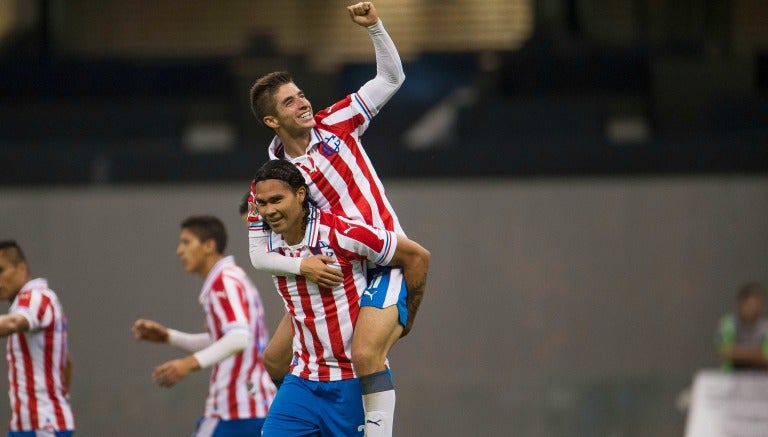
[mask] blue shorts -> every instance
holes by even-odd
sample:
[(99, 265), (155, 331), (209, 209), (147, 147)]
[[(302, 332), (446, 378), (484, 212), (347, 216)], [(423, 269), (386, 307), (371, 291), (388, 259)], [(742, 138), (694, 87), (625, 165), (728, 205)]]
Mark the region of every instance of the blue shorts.
[(261, 418), (236, 419), (228, 420), (206, 417), (201, 417), (198, 422), (192, 437), (247, 437), (260, 435), (261, 430), (265, 419)]
[(376, 266), (367, 270), (367, 288), (364, 290), (359, 302), (361, 307), (369, 306), (382, 309), (393, 305), (397, 305), (399, 317), (399, 322), (404, 328), (408, 320), (407, 295), (407, 290), (403, 273), (402, 268), (394, 268), (387, 266)]
[(285, 378), (271, 406), (262, 430), (262, 437), (312, 437), (363, 436), (365, 415), (362, 400), (362, 390), (358, 379), (326, 382), (309, 381), (289, 374)]
[(7, 437), (73, 437), (73, 431), (71, 430), (62, 431), (42, 430), (37, 430), (35, 431), (8, 431)]

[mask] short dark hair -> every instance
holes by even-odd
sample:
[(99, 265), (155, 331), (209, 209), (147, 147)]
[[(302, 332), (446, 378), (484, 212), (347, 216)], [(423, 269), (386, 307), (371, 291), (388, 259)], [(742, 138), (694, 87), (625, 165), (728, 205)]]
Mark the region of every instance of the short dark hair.
[(765, 290), (763, 286), (759, 283), (755, 282), (750, 282), (745, 284), (739, 289), (737, 297), (738, 301), (741, 302), (748, 298), (755, 296), (757, 297), (764, 298), (765, 296)]
[(27, 262), (26, 258), (22, 250), (18, 244), (15, 240), (4, 240), (0, 242), (0, 254), (8, 261), (15, 266), (22, 262)]
[(238, 209), (239, 213), (241, 216), (249, 211), (249, 204), (250, 190), (247, 190), (241, 198), (238, 204)]
[(281, 85), (294, 82), (291, 76), (287, 71), (275, 71), (267, 74), (256, 80), (250, 91), (250, 100), (252, 112), (259, 121), (264, 124), (263, 118), (270, 115), (275, 115), (276, 111), (276, 104), (273, 97)]
[[(309, 188), (300, 170), (291, 162), (281, 159), (269, 160), (257, 170), (254, 176), (252, 183), (254, 185), (258, 182), (268, 180), (277, 180), (281, 181), (290, 187), (295, 194), (301, 186), (305, 189), (306, 193), (302, 206), (304, 210), (303, 226), (308, 223), (309, 215), (309, 205), (317, 206), (310, 194)], [(264, 222), (265, 229), (270, 227)]]
[(203, 243), (212, 239), (216, 245), (216, 249), (219, 254), (223, 253), (226, 247), (227, 241), (227, 234), (223, 223), (216, 217), (208, 215), (197, 215), (186, 218), (181, 224), (181, 229), (187, 229), (199, 239)]

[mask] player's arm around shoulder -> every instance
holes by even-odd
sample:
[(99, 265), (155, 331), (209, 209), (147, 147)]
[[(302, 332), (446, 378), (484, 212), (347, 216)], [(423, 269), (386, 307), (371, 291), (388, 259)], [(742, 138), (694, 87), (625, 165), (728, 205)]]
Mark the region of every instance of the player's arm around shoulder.
[(397, 235), (397, 248), (389, 265), (402, 267), (408, 293), (407, 303), (408, 307), (408, 321), (401, 336), (407, 335), (411, 329), (424, 294), (431, 256), (430, 252), (418, 243), (401, 235)]
[(27, 331), (30, 328), (29, 321), (21, 314), (13, 312), (11, 313), (0, 316), (0, 336), (4, 337), (14, 333)]

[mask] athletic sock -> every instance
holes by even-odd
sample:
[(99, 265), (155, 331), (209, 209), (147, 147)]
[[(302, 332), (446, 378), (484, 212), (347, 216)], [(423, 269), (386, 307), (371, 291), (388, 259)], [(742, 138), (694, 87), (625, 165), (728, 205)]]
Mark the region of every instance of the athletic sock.
[(393, 422), (396, 396), (391, 376), (388, 370), (378, 372), (360, 377), (360, 381), (362, 386), (363, 400), (365, 412), (365, 433), (366, 437), (391, 437), (393, 430)]

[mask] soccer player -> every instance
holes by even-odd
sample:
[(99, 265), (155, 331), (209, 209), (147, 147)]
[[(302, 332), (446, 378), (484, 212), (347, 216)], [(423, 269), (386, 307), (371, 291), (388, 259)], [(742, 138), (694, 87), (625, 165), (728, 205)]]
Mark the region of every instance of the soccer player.
[[(396, 215), (385, 194), (384, 188), (359, 140), (371, 120), (400, 87), (405, 77), (397, 49), (385, 29), (373, 4), (363, 1), (347, 8), (353, 22), (367, 29), (375, 48), (377, 75), (356, 92), (315, 114), (309, 101), (287, 72), (273, 72), (259, 78), (250, 91), (251, 107), (257, 119), (277, 134), (269, 147), (269, 158), (290, 161), (301, 170), (319, 208), (373, 226), (404, 235)], [(386, 370), (386, 356), (394, 343), (410, 331), (422, 296), (418, 290), (405, 290), (401, 269), (373, 266), (369, 270), (369, 283), (388, 284), (377, 293), (364, 293), (352, 346), (352, 358), (356, 372), (363, 380), (370, 379), (376, 383), (363, 386), (390, 387), (382, 393), (364, 393), (365, 412), (380, 411), (384, 417), (394, 417), (395, 394), (390, 374)], [(269, 236), (252, 204), (249, 217), (252, 223), (249, 234), (251, 261), (255, 268), (279, 275), (301, 275), (323, 287), (335, 287), (342, 278), (342, 273), (328, 265), (334, 261), (323, 255), (307, 258), (287, 258), (267, 251)], [(265, 359), (281, 364), (283, 360), (268, 355)], [(407, 307), (395, 305), (407, 295)], [(283, 338), (279, 327), (274, 339)]]
[(279, 391), (263, 429), (263, 436), (341, 436), (364, 435), (371, 437), (392, 434), (391, 418), (381, 417), (383, 413), (365, 411), (360, 397), (363, 390), (374, 397), (389, 389), (386, 379), (357, 379), (351, 356), (352, 336), (361, 312), (359, 303), (364, 292), (374, 294), (387, 287), (380, 280), (369, 286), (365, 271), (367, 262), (401, 266), (409, 291), (422, 292), (425, 287), (430, 255), (423, 247), (401, 235), (344, 218), (316, 208), (310, 198), (308, 186), (298, 168), (286, 160), (270, 160), (256, 172), (253, 182), (256, 204), (265, 226), (271, 229), (268, 245), (269, 250), (281, 256), (293, 258), (306, 258), (320, 253), (335, 260), (334, 266), (343, 273), (343, 284), (330, 288), (307, 281), (303, 276), (273, 275), (276, 287), (283, 299), (293, 327), (293, 361)]
[(236, 265), (233, 256), (223, 256), (227, 239), (225, 228), (218, 218), (210, 216), (192, 216), (182, 222), (177, 253), (186, 271), (200, 276), (204, 281), (199, 300), (204, 309), (207, 332), (191, 334), (170, 329), (154, 321), (142, 319), (137, 320), (132, 328), (135, 339), (168, 344), (192, 353), (186, 357), (169, 361), (157, 367), (152, 374), (153, 381), (164, 388), (173, 386), (193, 371), (213, 365), (204, 415), (198, 422), (194, 437), (214, 436), (229, 437), (258, 435), (275, 394), (276, 389), (264, 369), (261, 354), (268, 340), (268, 336), (263, 317), (263, 309), (258, 291), (242, 269)]
[(0, 336), (8, 337), (7, 350), (9, 381), (9, 394), (12, 416), (7, 437), (21, 437), (42, 435), (60, 437), (72, 436), (75, 427), (73, 411), (68, 398), (72, 367), (67, 342), (67, 321), (56, 293), (48, 287), (46, 279), (41, 278), (31, 279), (29, 265), (19, 245), (13, 240), (0, 241), (0, 298), (12, 302), (7, 314), (0, 316)]

